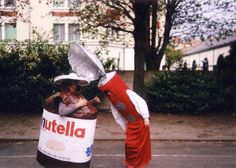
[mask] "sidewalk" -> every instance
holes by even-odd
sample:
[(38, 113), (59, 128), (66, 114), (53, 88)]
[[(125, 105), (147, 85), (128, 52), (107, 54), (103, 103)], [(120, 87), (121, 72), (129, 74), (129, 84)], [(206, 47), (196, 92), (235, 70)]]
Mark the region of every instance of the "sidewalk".
[[(209, 115), (205, 116), (169, 115), (160, 114), (154, 113), (150, 113), (151, 121), (151, 139), (160, 141), (164, 140), (203, 141), (236, 141), (236, 116)], [(1, 114), (0, 112), (0, 141), (17, 140), (38, 140), (39, 136), (39, 127), (41, 118), (41, 114), (34, 114), (26, 115), (22, 114), (14, 115)], [(115, 122), (110, 112), (100, 112), (97, 119), (97, 123), (95, 135), (95, 140), (124, 140), (125, 137), (120, 127)]]

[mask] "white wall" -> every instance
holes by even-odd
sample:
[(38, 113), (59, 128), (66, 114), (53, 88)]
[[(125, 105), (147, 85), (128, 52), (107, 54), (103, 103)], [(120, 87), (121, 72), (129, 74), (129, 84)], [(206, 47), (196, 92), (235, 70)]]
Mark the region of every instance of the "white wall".
[(192, 68), (192, 63), (195, 59), (197, 65), (197, 69), (202, 69), (202, 61), (206, 58), (208, 59), (209, 69), (209, 70), (213, 70), (213, 66), (216, 65), (219, 55), (224, 54), (222, 55), (227, 56), (229, 54), (230, 46), (225, 46), (227, 47), (223, 47), (214, 49), (207, 51), (201, 52), (187, 56), (186, 55), (183, 59), (183, 63), (184, 62), (186, 61), (188, 68)]
[[(132, 46), (128, 47), (118, 43), (110, 43), (108, 47), (106, 48), (109, 50), (108, 55), (105, 53), (104, 52), (103, 57), (104, 59), (109, 58), (115, 58), (115, 59), (118, 66), (119, 65), (119, 70), (134, 70), (134, 50)], [(85, 44), (86, 47), (92, 51), (96, 51), (95, 50), (100, 47), (97, 44), (97, 43), (89, 41), (86, 41)], [(119, 64), (118, 64), (118, 60), (119, 60)]]

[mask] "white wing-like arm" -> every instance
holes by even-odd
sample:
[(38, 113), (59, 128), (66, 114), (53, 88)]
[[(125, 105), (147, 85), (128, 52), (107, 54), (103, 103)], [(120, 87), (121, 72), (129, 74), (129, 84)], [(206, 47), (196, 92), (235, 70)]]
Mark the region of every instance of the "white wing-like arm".
[(149, 120), (149, 112), (147, 104), (145, 100), (133, 91), (128, 89), (126, 92), (130, 99), (133, 104), (134, 104), (135, 108), (137, 111), (146, 121)]
[(127, 123), (123, 116), (119, 113), (115, 106), (108, 100), (108, 101), (110, 105), (113, 116), (115, 120), (121, 127), (125, 132), (127, 125)]

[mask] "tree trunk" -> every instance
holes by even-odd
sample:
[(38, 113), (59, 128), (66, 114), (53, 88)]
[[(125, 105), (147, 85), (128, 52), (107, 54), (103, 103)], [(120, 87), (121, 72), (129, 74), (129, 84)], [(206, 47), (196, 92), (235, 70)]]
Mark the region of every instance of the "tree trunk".
[[(170, 39), (170, 33), (172, 26), (173, 21), (172, 18), (175, 11), (174, 12), (175, 7), (174, 4), (168, 4), (166, 13), (165, 18), (164, 32), (163, 39), (161, 37), (157, 40), (159, 41), (157, 45), (156, 44), (155, 42), (156, 40), (156, 32), (154, 31), (152, 31), (152, 44), (149, 49), (147, 56), (146, 55), (148, 61), (147, 62), (148, 66), (148, 70), (158, 70), (160, 69), (161, 61), (165, 53), (165, 51)], [(153, 7), (153, 13), (154, 11), (155, 13), (157, 9)], [(158, 17), (155, 17), (154, 12), (153, 14), (153, 18), (155, 19)], [(154, 42), (154, 39), (155, 37), (155, 41)], [(154, 24), (154, 22), (151, 23)], [(155, 45), (153, 45), (154, 43)]]
[[(157, 0), (152, 0), (151, 10), (151, 29), (147, 29), (149, 30), (148, 31), (148, 45), (149, 43), (148, 51), (147, 51), (145, 59), (147, 70), (150, 70), (159, 69), (156, 64), (156, 47), (157, 29)], [(150, 25), (148, 25), (149, 26), (150, 28)], [(150, 30), (151, 30), (151, 34), (150, 31)]]
[(165, 23), (164, 36), (163, 43), (159, 51), (156, 56), (157, 66), (160, 67), (161, 61), (165, 52), (166, 48), (169, 43), (170, 37), (170, 33), (172, 25), (173, 19), (172, 21), (172, 17), (174, 13), (173, 6), (169, 6), (171, 7), (167, 7), (167, 10), (165, 20), (166, 20)]
[(144, 62), (147, 49), (147, 37), (146, 37), (148, 33), (147, 27), (149, 15), (149, 11), (150, 3), (149, 1), (144, 1), (136, 0), (134, 4), (135, 19), (134, 22), (134, 33), (133, 33), (135, 45), (134, 43), (134, 50), (135, 56), (134, 54), (135, 60), (135, 64), (133, 89), (136, 93), (145, 98), (144, 83)]

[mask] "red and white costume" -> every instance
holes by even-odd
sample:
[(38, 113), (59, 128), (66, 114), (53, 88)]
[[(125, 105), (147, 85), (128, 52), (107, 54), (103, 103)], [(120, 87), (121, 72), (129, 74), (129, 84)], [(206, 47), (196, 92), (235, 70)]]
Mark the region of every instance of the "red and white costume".
[(126, 144), (125, 148), (126, 152), (126, 166), (129, 168), (140, 168), (144, 167), (148, 163), (151, 158), (150, 130), (148, 126), (145, 126), (144, 122), (149, 120), (149, 113), (147, 105), (145, 101), (141, 97), (131, 90), (128, 87), (122, 80), (119, 75), (115, 71), (110, 73), (106, 74), (106, 78), (104, 80), (100, 80), (99, 85), (100, 90), (105, 92), (110, 92), (111, 94), (107, 94), (107, 98), (109, 99), (111, 105), (112, 113), (116, 121), (122, 128), (126, 133)]
[(145, 101), (133, 91), (129, 89), (116, 72), (106, 73), (101, 63), (94, 54), (78, 43), (80, 42), (75, 42), (71, 44), (68, 54), (68, 59), (70, 64), (72, 68), (77, 74), (80, 77), (86, 78), (89, 82), (101, 78), (99, 84), (99, 89), (105, 92), (110, 92), (111, 94), (107, 95), (111, 105), (112, 113), (116, 121), (123, 129), (126, 133), (126, 144), (125, 148), (126, 152), (126, 166), (129, 168), (142, 168), (148, 163), (151, 158), (150, 131), (148, 126), (146, 126), (149, 121), (149, 113), (147, 105)]

